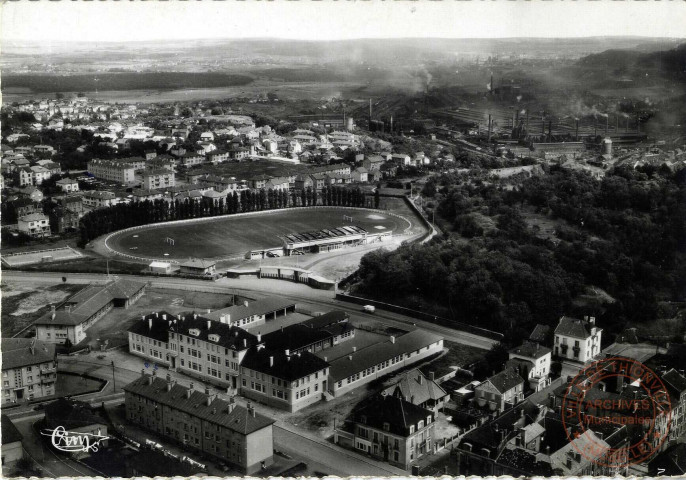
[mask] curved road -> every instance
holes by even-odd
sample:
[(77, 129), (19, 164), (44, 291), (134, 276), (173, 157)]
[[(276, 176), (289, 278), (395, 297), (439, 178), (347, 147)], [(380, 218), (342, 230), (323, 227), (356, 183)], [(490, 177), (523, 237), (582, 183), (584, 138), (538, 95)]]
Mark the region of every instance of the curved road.
[[(220, 293), (230, 293), (237, 292), (249, 295), (265, 296), (277, 294), (296, 300), (305, 308), (310, 308), (316, 311), (323, 309), (327, 311), (333, 308), (345, 309), (353, 313), (353, 317), (364, 319), (381, 321), (390, 326), (402, 329), (412, 325), (444, 336), (446, 340), (484, 349), (490, 349), (497, 341), (492, 339), (434, 324), (410, 317), (378, 309), (375, 314), (362, 313), (359, 305), (336, 300), (332, 291), (314, 289), (308, 286), (283, 280), (263, 279), (236, 279), (222, 278), (214, 282), (188, 279), (127, 275), (119, 275), (118, 278), (128, 278), (148, 283), (151, 287)], [(60, 283), (63, 277), (67, 277), (67, 282), (76, 284), (103, 283), (108, 279), (105, 274), (83, 274), (75, 273), (2, 271), (2, 280), (38, 284), (49, 284)]]

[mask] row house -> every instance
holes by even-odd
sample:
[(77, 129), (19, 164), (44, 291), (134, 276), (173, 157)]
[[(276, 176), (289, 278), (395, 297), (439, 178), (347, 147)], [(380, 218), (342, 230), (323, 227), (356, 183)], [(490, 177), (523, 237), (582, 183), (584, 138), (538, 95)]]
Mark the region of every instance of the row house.
[[(2, 407), (50, 396), (55, 395), (56, 373), (56, 354), (54, 345), (28, 338), (3, 338), (1, 343), (2, 355)], [(5, 442), (3, 437), (3, 451)]]
[(94, 190), (92, 191), (84, 191), (81, 197), (83, 206), (84, 208), (91, 209), (106, 208), (114, 205), (119, 202), (114, 192), (104, 191), (98, 191)]
[(174, 172), (164, 168), (158, 169), (146, 170), (142, 173), (143, 183), (143, 188), (148, 190), (157, 189), (165, 189), (176, 185)]
[(230, 155), (228, 151), (222, 150), (216, 150), (211, 152), (206, 155), (208, 161), (213, 164), (221, 163), (226, 162), (230, 160)]
[(227, 462), (246, 475), (258, 473), (272, 464), (274, 451), (272, 427), (275, 420), (257, 413), (249, 403), (247, 407), (238, 406), (232, 399), (228, 401), (223, 400), (206, 389), (204, 393), (180, 385), (167, 376), (166, 380), (142, 373), (141, 377), (124, 386), (126, 418), (130, 422), (178, 443), (186, 449), (213, 457), (216, 461)]

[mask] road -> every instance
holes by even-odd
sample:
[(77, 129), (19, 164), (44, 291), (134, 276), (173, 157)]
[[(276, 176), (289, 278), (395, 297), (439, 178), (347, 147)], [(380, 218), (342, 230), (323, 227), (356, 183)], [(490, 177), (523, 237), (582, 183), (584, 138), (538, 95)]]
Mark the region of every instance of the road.
[(406, 476), (407, 472), (387, 464), (381, 463), (351, 451), (343, 450), (333, 445), (316, 442), (297, 433), (275, 425), (273, 431), (275, 448), (297, 459), (301, 458), (308, 466), (308, 471), (312, 472), (317, 471), (332, 475), (337, 475), (341, 477), (354, 476), (380, 476), (401, 475)]
[[(298, 301), (299, 306), (316, 311), (326, 311), (335, 308), (343, 309), (353, 312), (356, 318), (379, 321), (400, 329), (416, 326), (441, 335), (448, 341), (489, 350), (497, 341), (492, 339), (434, 324), (406, 316), (378, 309), (374, 314), (362, 313), (359, 305), (336, 300), (332, 291), (314, 289), (305, 285), (282, 280), (266, 279), (236, 279), (222, 278), (214, 282), (177, 278), (168, 278), (128, 275), (120, 275), (119, 278), (128, 278), (148, 283), (151, 287), (172, 289), (195, 290), (213, 293), (239, 293), (246, 295), (268, 296), (277, 293)], [(108, 276), (101, 274), (81, 274), (71, 273), (3, 271), (3, 281), (11, 281), (38, 284), (52, 284), (61, 282), (63, 277), (67, 278), (68, 283), (87, 284), (94, 282), (105, 282)]]

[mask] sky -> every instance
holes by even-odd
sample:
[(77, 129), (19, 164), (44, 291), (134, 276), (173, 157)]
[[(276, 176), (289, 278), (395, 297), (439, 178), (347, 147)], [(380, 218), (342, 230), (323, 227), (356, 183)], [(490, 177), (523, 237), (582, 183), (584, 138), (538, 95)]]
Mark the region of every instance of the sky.
[(578, 0), (416, 1), (395, 0), (293, 1), (220, 1), (184, 2), (173, 0), (162, 2), (155, 1), (139, 2), (86, 1), (66, 2), (0, 2), (1, 40), (58, 40), (82, 42), (129, 41), (164, 39), (272, 37), (314, 40), (330, 40), (360, 38), (439, 37), (454, 38), (547, 37), (615, 36), (622, 35), (654, 37), (686, 37), (686, 2), (679, 0), (655, 1)]

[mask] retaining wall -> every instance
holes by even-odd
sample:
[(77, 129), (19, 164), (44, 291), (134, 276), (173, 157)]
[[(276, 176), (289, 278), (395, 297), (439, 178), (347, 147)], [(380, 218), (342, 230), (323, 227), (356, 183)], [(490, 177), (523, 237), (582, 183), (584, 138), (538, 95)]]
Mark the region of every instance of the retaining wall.
[(360, 305), (372, 305), (378, 308), (416, 318), (448, 327), (499, 341), (503, 339), (503, 334), (478, 327), (447, 319), (396, 305), (360, 297), (350, 295), (343, 293), (336, 293), (336, 299), (353, 303)]

